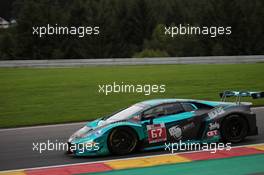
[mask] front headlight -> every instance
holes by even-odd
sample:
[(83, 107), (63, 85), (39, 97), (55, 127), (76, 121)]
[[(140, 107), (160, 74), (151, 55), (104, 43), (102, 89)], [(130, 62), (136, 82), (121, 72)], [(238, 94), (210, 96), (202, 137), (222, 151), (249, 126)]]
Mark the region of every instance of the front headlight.
[(69, 139), (69, 142), (73, 141), (71, 140), (78, 138), (76, 139), (81, 138), (82, 138), (86, 136), (89, 131), (93, 129), (87, 126), (84, 126), (84, 127), (75, 132)]

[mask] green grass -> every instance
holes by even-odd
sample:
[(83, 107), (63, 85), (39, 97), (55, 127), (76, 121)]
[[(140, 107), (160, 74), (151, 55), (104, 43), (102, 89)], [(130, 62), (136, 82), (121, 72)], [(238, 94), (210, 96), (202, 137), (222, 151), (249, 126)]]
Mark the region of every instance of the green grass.
[[(226, 89), (241, 90), (264, 90), (264, 83), (263, 79), (264, 71), (264, 64), (258, 64), (220, 65), (166, 65), (144, 66), (87, 67), (83, 68), (45, 68), (41, 69), (27, 68), (4, 68), (0, 69), (0, 127), (11, 127), (29, 125), (56, 123), (90, 120), (112, 112), (129, 105), (146, 99), (171, 97), (200, 99), (211, 100), (219, 100), (218, 93)], [(127, 84), (166, 84), (166, 93), (147, 96), (141, 94), (123, 93), (106, 95), (98, 93), (98, 84), (112, 84), (114, 81), (118, 83), (123, 82)], [(264, 104), (264, 99), (254, 101), (255, 106)]]

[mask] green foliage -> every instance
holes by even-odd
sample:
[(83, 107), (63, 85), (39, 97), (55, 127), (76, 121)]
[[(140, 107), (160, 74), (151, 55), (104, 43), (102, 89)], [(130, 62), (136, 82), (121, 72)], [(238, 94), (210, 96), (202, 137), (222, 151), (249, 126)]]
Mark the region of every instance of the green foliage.
[(15, 45), (14, 40), (12, 34), (8, 31), (4, 29), (0, 30), (0, 57), (3, 58), (9, 58), (14, 56), (14, 52), (15, 48), (13, 48)]
[(48, 24), (54, 25), (56, 24), (63, 23), (64, 18), (63, 11), (60, 7), (60, 5), (57, 0), (44, 0), (40, 1), (32, 0), (25, 0), (23, 1), (18, 1), (17, 6), (17, 21), (18, 25), (15, 28), (13, 35), (16, 42), (16, 46), (15, 59), (47, 59), (52, 58), (52, 54), (54, 49), (58, 49), (61, 45), (61, 38), (51, 36), (47, 36), (40, 38), (36, 36), (32, 35), (33, 30), (32, 27), (45, 26)]
[[(175, 0), (158, 1), (148, 0), (76, 0), (72, 1), (68, 0), (17, 0), (13, 5), (13, 13), (16, 17), (18, 25), (14, 27), (8, 32), (0, 32), (1, 40), (5, 39), (8, 44), (0, 47), (1, 59), (46, 59), (69, 58), (94, 58), (131, 57), (142, 51), (147, 50), (164, 51), (170, 56), (189, 56), (212, 55), (235, 55), (264, 54), (264, 23), (262, 22), (264, 18), (264, 1), (260, 0), (246, 1), (248, 0), (219, 0), (215, 1), (209, 0), (187, 0), (189, 1)], [(192, 26), (232, 26), (232, 34), (229, 36), (220, 36), (215, 38), (195, 36), (181, 36), (173, 38), (169, 38), (164, 35), (164, 26), (171, 26), (169, 25), (189, 24)], [(63, 26), (100, 26), (100, 36), (88, 36), (84, 38), (79, 38), (75, 36), (47, 36), (40, 38), (32, 35), (32, 26), (46, 26), (47, 24)]]
[(144, 47), (150, 49), (162, 50), (169, 54), (169, 56), (186, 56), (186, 53), (188, 53), (188, 56), (197, 56), (202, 55), (206, 52), (204, 52), (200, 42), (199, 37), (193, 35), (185, 36), (178, 36), (173, 38), (168, 35), (164, 35), (164, 29), (165, 25), (159, 24), (154, 30), (153, 34), (151, 39), (146, 41)]
[(142, 58), (149, 57), (147, 58), (156, 57), (167, 57), (169, 56), (167, 52), (159, 50), (147, 49), (146, 49), (142, 51), (138, 53), (137, 53), (132, 57), (137, 58)]

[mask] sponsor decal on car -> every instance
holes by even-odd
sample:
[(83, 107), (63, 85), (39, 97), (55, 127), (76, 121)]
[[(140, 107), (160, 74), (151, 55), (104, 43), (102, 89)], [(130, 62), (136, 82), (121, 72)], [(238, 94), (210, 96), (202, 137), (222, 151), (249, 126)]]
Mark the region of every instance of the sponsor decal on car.
[(209, 118), (212, 119), (213, 119), (218, 116), (224, 113), (225, 112), (223, 108), (221, 107), (217, 107), (219, 108), (216, 108), (210, 112), (208, 114)]
[(165, 141), (167, 140), (167, 135), (165, 125), (166, 124), (163, 123), (159, 124), (147, 125), (148, 139), (149, 143), (155, 143)]
[(182, 130), (180, 126), (176, 125), (177, 126), (174, 126), (170, 128), (169, 127), (169, 132), (171, 136), (178, 140), (182, 138)]
[(220, 124), (216, 122), (212, 123), (209, 123), (209, 130), (215, 130), (220, 128)]
[(208, 131), (207, 134), (208, 137), (211, 137), (219, 135), (218, 134), (218, 130), (211, 130), (213, 131)]

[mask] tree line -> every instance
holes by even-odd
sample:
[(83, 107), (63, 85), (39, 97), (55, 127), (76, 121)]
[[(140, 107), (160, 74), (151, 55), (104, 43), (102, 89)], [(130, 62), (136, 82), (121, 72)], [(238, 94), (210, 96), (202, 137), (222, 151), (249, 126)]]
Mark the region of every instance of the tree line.
[[(189, 0), (187, 1), (181, 0), (75, 0), (16, 0), (12, 6), (12, 13), (18, 23), (8, 29), (0, 29), (0, 59), (58, 59), (67, 58), (71, 59), (94, 58), (118, 58), (141, 57), (196, 56), (219, 55), (253, 55), (264, 54), (264, 37), (263, 33), (264, 29), (264, 1), (260, 0)], [(66, 26), (100, 26), (100, 37), (88, 36), (81, 38), (74, 36), (47, 36), (40, 38), (32, 35), (32, 26), (44, 26), (48, 24)], [(164, 35), (164, 27), (179, 24), (187, 24), (195, 26), (232, 26), (232, 34), (228, 36), (222, 35), (214, 38), (202, 36), (194, 35), (171, 37)]]

